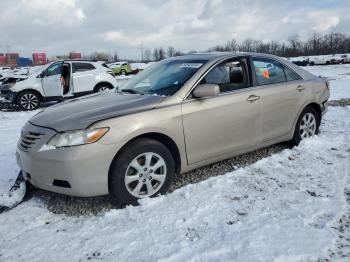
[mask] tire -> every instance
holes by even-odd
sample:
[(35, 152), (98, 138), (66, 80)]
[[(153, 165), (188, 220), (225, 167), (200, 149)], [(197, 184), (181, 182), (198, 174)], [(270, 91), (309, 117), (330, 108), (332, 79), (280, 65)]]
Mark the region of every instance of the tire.
[(313, 66), (316, 64), (313, 62), (311, 62), (310, 65)]
[(317, 111), (313, 107), (309, 106), (304, 109), (300, 115), (296, 124), (294, 135), (292, 141), (291, 141), (293, 145), (297, 145), (299, 144), (301, 140), (305, 139), (311, 136), (317, 135), (319, 133), (319, 129), (321, 117)]
[[(138, 200), (147, 197), (153, 197), (159, 194), (164, 194), (171, 184), (175, 177), (175, 164), (173, 156), (167, 147), (163, 144), (155, 140), (144, 138), (133, 140), (125, 149), (122, 150), (122, 151), (113, 162), (110, 170), (109, 179), (109, 191), (116, 201), (122, 204), (129, 205), (138, 205)], [(148, 164), (146, 158), (150, 159)], [(156, 165), (160, 166), (154, 169)]]
[(124, 69), (120, 71), (121, 76), (122, 75), (126, 75), (126, 71)]
[(39, 94), (33, 91), (25, 91), (20, 93), (19, 93), (18, 97), (17, 95), (16, 103), (20, 108), (21, 110), (25, 111), (36, 110), (40, 105), (40, 98)]
[(112, 88), (107, 84), (99, 84), (95, 89), (95, 93), (102, 92), (104, 92), (109, 90)]

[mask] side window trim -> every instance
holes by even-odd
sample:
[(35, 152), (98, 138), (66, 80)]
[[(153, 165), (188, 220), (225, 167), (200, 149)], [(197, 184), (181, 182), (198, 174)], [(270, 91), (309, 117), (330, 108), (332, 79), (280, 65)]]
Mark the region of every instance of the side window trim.
[[(200, 83), (207, 74), (214, 68), (221, 63), (223, 63), (230, 60), (237, 59), (246, 59), (247, 63), (248, 77), (248, 87), (241, 90), (249, 90), (249, 89), (254, 87), (254, 81), (253, 77), (254, 73), (252, 72), (251, 63), (251, 56), (249, 55), (241, 55), (243, 56), (239, 56), (227, 58), (223, 58), (223, 59), (218, 61), (212, 65), (204, 72), (202, 74), (193, 85), (187, 93), (183, 100), (184, 101), (190, 100), (194, 99), (191, 96), (191, 95), (193, 91)], [(224, 94), (228, 94), (233, 92), (226, 92), (228, 93), (222, 93)]]

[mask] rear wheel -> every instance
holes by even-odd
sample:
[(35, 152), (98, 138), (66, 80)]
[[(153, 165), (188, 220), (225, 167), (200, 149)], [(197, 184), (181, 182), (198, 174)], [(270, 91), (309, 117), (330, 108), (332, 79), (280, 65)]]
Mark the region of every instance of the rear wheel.
[(101, 84), (99, 85), (95, 88), (95, 92), (103, 92), (107, 91), (111, 89), (109, 85), (105, 84)]
[(126, 75), (126, 72), (123, 68), (120, 72), (121, 75)]
[(319, 133), (320, 119), (320, 117), (317, 111), (313, 107), (309, 106), (302, 111), (296, 124), (295, 131), (292, 142), (295, 145), (299, 144), (301, 140), (302, 140), (315, 135)]
[(165, 193), (169, 187), (175, 176), (175, 171), (174, 160), (168, 148), (161, 143), (151, 139), (138, 139), (133, 141), (125, 148), (114, 162), (111, 168), (110, 177), (110, 193), (115, 197), (117, 201), (123, 204), (127, 204), (138, 205), (138, 199), (157, 196), (156, 195)]
[(35, 92), (31, 91), (23, 91), (25, 92), (21, 92), (17, 97), (17, 104), (20, 108), (22, 110), (26, 111), (30, 110), (34, 110), (38, 108), (40, 104), (40, 99), (39, 95)]

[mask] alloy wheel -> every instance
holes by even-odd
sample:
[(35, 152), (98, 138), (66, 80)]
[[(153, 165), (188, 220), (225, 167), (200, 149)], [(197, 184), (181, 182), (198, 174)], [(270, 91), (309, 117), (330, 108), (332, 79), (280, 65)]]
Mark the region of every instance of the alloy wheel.
[(165, 181), (167, 173), (167, 167), (165, 162), (163, 158), (159, 155), (155, 153), (151, 152), (146, 152), (134, 158), (130, 163), (126, 171), (124, 179), (125, 185), (129, 193), (136, 198), (140, 198), (149, 197), (153, 195), (160, 190)]
[(300, 123), (300, 136), (302, 139), (310, 137), (315, 135), (317, 126), (317, 124), (315, 116), (311, 113), (306, 113), (303, 117)]
[(38, 106), (39, 102), (38, 97), (35, 95), (31, 93), (26, 93), (28, 94), (24, 94), (20, 99), (21, 106), (27, 110), (31, 110), (36, 108)]
[(109, 88), (105, 86), (101, 86), (98, 90), (98, 92), (104, 92), (108, 90)]

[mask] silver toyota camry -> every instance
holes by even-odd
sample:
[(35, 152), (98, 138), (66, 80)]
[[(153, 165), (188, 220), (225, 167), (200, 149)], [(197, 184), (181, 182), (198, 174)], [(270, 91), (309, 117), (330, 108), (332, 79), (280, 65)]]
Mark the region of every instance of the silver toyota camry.
[(137, 204), (140, 198), (151, 197), (164, 193), (177, 175), (199, 167), (277, 143), (287, 141), (297, 144), (302, 140), (318, 133), (322, 115), (326, 112), (329, 95), (329, 88), (327, 80), (315, 76), (283, 59), (271, 55), (251, 53), (205, 53), (172, 58), (154, 64), (125, 83), (117, 92), (92, 95), (69, 101), (48, 108), (31, 118), (23, 128), (17, 151), (17, 160), (27, 181), (36, 187), (64, 194), (83, 197), (110, 194), (123, 204)]

